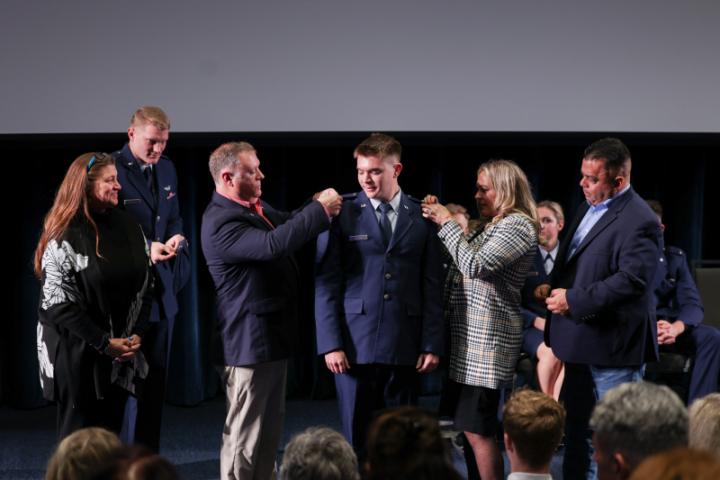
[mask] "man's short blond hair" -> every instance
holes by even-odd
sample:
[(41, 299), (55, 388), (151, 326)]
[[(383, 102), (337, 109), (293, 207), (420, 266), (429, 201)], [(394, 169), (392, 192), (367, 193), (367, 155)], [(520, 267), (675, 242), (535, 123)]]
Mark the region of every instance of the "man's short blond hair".
[(130, 126), (132, 127), (149, 124), (153, 125), (161, 130), (170, 130), (170, 121), (168, 116), (160, 107), (154, 106), (142, 106), (136, 110), (132, 116), (130, 122)]

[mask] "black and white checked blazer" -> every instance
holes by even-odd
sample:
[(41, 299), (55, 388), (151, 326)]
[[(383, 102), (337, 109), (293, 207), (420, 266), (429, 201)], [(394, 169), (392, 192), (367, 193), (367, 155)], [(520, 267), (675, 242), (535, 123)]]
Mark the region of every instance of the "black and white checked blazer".
[(454, 261), (448, 273), (445, 288), (445, 301), (446, 317), (450, 325), (451, 339), (450, 378), (458, 383), (495, 389), (500, 388), (512, 379), (522, 342), (523, 318), (520, 311), (521, 289), (535, 256), (537, 245), (537, 230), (532, 220), (523, 214), (511, 214), (495, 223), (488, 225), (482, 233), (469, 240), (464, 237), (462, 230), (454, 221), (448, 222), (441, 228), (438, 234)]

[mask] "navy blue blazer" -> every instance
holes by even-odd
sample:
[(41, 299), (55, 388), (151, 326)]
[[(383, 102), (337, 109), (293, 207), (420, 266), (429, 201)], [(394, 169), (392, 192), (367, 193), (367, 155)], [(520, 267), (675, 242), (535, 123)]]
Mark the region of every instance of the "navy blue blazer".
[(588, 209), (588, 203), (583, 203), (560, 247), (551, 282), (553, 288), (566, 288), (569, 312), (566, 316), (551, 314), (546, 324), (545, 341), (558, 358), (566, 362), (612, 367), (637, 366), (657, 358), (657, 335), (653, 291), (653, 283), (661, 241), (661, 234), (657, 218), (641, 197), (631, 189), (611, 202), (608, 210), (587, 234), (572, 257), (567, 259), (568, 249), (578, 225)]
[(699, 326), (704, 318), (704, 310), (700, 295), (690, 272), (684, 251), (677, 247), (667, 246), (658, 258), (658, 268), (655, 276), (654, 289), (656, 304), (656, 314), (658, 320), (663, 319), (671, 322), (680, 319), (686, 326)]
[(319, 355), (342, 349), (351, 363), (360, 364), (376, 363), (398, 365), (415, 365), (419, 354), (425, 352), (441, 354), (443, 345), (442, 282), (442, 255), (436, 226), (422, 217), (419, 205), (403, 194), (393, 235), (386, 249), (379, 224), (371, 203), (363, 191), (352, 198), (344, 202), (342, 212), (333, 222), (329, 232), (318, 239), (319, 262), (317, 266), (315, 306), (317, 346)]
[(524, 324), (524, 329), (532, 328), (536, 317), (546, 317), (547, 309), (544, 301), (540, 301), (535, 298), (534, 292), (537, 287), (542, 284), (549, 284), (550, 280), (550, 276), (545, 271), (544, 266), (543, 255), (538, 247), (532, 266), (521, 291), (521, 312), (523, 316)]
[[(154, 166), (158, 193), (156, 202), (148, 186), (138, 163), (127, 144), (122, 149), (114, 153), (118, 175), (118, 180), (122, 187), (119, 193), (119, 207), (129, 213), (140, 224), (149, 246), (152, 241), (163, 243), (176, 234), (183, 234), (183, 226), (179, 211), (179, 204), (177, 194), (177, 175), (174, 165), (167, 157), (162, 156), (158, 163)], [(191, 268), (188, 248), (184, 244), (173, 261), (157, 263), (153, 267), (155, 278), (155, 297), (161, 303), (164, 316), (170, 323), (170, 332), (172, 332), (172, 323), (178, 310), (176, 295), (189, 278)], [(150, 322), (158, 322), (161, 314), (155, 303), (152, 310)]]
[(297, 338), (297, 320), (299, 272), (292, 255), (307, 242), (329, 227), (329, 220), (321, 203), (314, 201), (292, 213), (278, 211), (263, 202), (264, 214), (276, 228), (271, 228), (262, 218), (234, 201), (215, 192), (202, 217), (201, 236), (202, 249), (217, 293), (217, 330), (222, 348), (217, 361), (230, 366), (243, 366), (289, 358)]

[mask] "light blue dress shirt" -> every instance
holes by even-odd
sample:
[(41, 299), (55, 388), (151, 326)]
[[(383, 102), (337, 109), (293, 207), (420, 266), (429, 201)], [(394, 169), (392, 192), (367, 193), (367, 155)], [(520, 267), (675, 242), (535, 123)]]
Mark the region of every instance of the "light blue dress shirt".
[(629, 183), (624, 189), (612, 197), (597, 205), (590, 205), (590, 206), (577, 229), (572, 239), (569, 250), (568, 259), (572, 258), (575, 252), (585, 237), (589, 232), (608, 210), (611, 203), (629, 190), (630, 186)]

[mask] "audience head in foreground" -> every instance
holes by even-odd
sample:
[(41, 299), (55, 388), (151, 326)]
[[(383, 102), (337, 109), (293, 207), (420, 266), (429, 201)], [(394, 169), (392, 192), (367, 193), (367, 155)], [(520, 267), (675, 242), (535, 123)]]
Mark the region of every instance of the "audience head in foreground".
[(341, 434), (329, 428), (323, 427), (311, 427), (294, 436), (288, 444), (284, 452), (280, 474), (281, 480), (359, 480), (358, 465), (356, 454), (350, 445)]
[(592, 414), (590, 425), (594, 432), (595, 459), (598, 465), (598, 476), (600, 480), (617, 479), (627, 479), (632, 472), (646, 457), (673, 448), (687, 445), (688, 437), (688, 417), (687, 410), (679, 397), (669, 387), (646, 382), (635, 382), (622, 384), (610, 390), (596, 406)]
[(562, 439), (564, 430), (566, 413), (564, 408), (557, 401), (541, 392), (527, 389), (523, 389), (514, 393), (505, 405), (503, 413), (504, 441), (512, 472), (546, 474), (550, 472), (550, 464), (554, 453)]
[(709, 453), (685, 447), (680, 447), (653, 455), (644, 460), (632, 473), (629, 480), (717, 480), (720, 476), (720, 463)]
[(693, 402), (689, 410), (689, 446), (695, 449), (707, 451), (720, 460), (720, 393), (712, 393)]
[(167, 460), (146, 447), (138, 445), (122, 445), (105, 463), (103, 467), (91, 480), (178, 480), (180, 477), (175, 467)]
[(99, 427), (91, 427), (78, 430), (64, 438), (60, 443), (49, 461), (45, 480), (81, 480), (90, 478), (109, 461), (113, 458), (113, 456), (122, 446), (121, 442), (116, 434)]
[(373, 422), (368, 433), (367, 448), (367, 457), (364, 467), (367, 480), (393, 479), (398, 480), (426, 480), (435, 479), (460, 480), (460, 476), (453, 467), (436, 419), (428, 413), (416, 407), (406, 406), (391, 410), (381, 415)]

